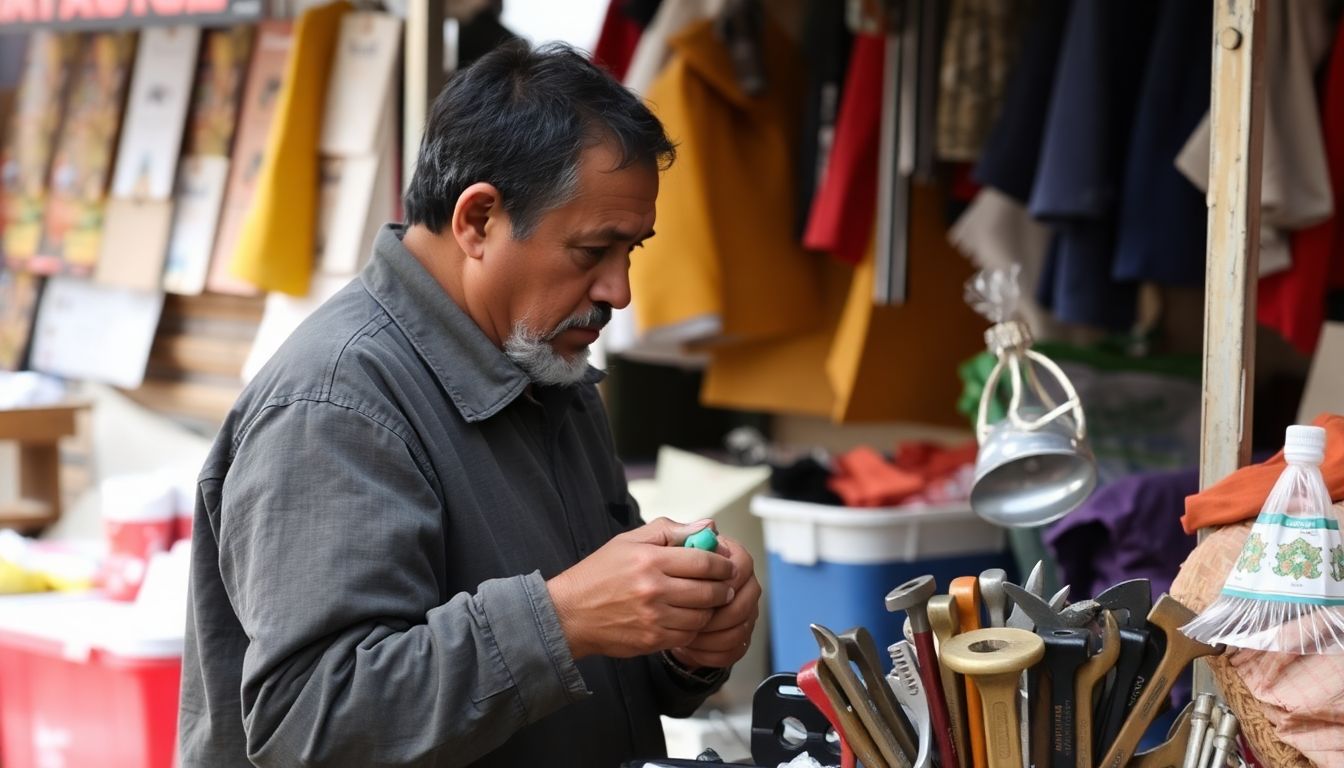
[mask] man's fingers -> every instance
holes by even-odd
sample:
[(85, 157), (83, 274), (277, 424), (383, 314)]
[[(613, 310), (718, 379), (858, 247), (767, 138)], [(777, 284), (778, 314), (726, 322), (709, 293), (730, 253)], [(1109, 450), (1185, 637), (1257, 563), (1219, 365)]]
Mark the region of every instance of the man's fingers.
[(754, 622), (759, 613), (759, 600), (761, 593), (761, 588), (758, 581), (753, 578), (740, 588), (736, 590), (732, 601), (717, 611), (713, 618), (703, 631), (708, 632), (715, 632), (725, 630), (749, 621)]
[(665, 629), (688, 632), (697, 633), (705, 626), (711, 617), (712, 613), (709, 609), (693, 609), (668, 605), (664, 608), (659, 624)]
[(736, 573), (736, 566), (732, 561), (718, 554), (696, 549), (677, 546), (669, 547), (657, 554), (659, 567), (666, 575), (679, 578), (724, 581), (732, 581)]
[(744, 623), (723, 631), (711, 632), (700, 632), (686, 648), (693, 651), (717, 653), (722, 652), (730, 652), (742, 648), (744, 643), (749, 643), (753, 627), (752, 623)]
[(622, 533), (618, 537), (628, 541), (651, 544), (659, 546), (680, 547), (689, 536), (707, 527), (714, 530), (715, 526), (712, 520), (705, 519), (687, 524), (679, 524), (669, 519), (660, 517), (638, 528)]
[(676, 578), (670, 578), (663, 590), (663, 599), (669, 605), (685, 608), (714, 610), (728, 605), (735, 599), (735, 590), (728, 581)]

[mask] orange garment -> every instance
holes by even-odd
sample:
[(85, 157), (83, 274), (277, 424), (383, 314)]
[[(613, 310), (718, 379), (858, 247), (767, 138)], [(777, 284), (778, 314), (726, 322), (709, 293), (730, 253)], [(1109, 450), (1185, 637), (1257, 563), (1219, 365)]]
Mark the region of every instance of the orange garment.
[[(965, 422), (954, 406), (959, 389), (958, 364), (982, 349), (985, 324), (963, 301), (963, 286), (974, 268), (948, 244), (939, 191), (935, 187), (912, 186), (908, 300), (900, 306), (874, 306), (874, 272), (871, 239), (862, 263), (854, 269), (826, 259), (818, 292), (824, 299), (826, 323), (816, 331), (784, 339), (714, 347), (702, 387), (701, 402), (714, 407), (823, 415), (837, 422), (906, 421), (964, 427)], [(788, 217), (781, 217), (775, 225), (787, 229)]]
[(897, 468), (871, 447), (861, 446), (836, 457), (833, 461), (833, 475), (828, 481), (828, 488), (839, 496), (846, 506), (860, 507), (894, 506), (925, 487), (925, 479), (918, 474)]
[[(1286, 466), (1282, 450), (1265, 462), (1244, 467), (1199, 493), (1186, 498), (1186, 512), (1180, 520), (1186, 533), (1193, 534), (1200, 528), (1234, 523), (1253, 518), (1258, 515), (1273, 486)], [(1337, 502), (1344, 499), (1344, 415), (1320, 414), (1312, 421), (1313, 425), (1323, 427), (1327, 433), (1324, 459), (1321, 470), (1332, 500)]]
[(748, 96), (740, 88), (728, 50), (708, 20), (696, 23), (669, 41), (674, 56), (645, 96), (677, 147), (678, 160), (661, 177), (655, 229), (660, 233), (632, 258), (630, 277), (639, 332), (668, 341), (689, 344), (751, 341), (803, 333), (817, 327), (821, 319), (818, 285), (822, 258), (805, 251), (793, 236), (795, 194), (792, 176), (802, 91), (801, 56), (782, 30), (766, 15), (761, 35), (766, 87), (760, 95)]
[(895, 465), (905, 470), (918, 473), (928, 481), (937, 480), (975, 462), (979, 449), (978, 445), (974, 440), (958, 445), (948, 446), (926, 441), (906, 441), (897, 445), (894, 461)]

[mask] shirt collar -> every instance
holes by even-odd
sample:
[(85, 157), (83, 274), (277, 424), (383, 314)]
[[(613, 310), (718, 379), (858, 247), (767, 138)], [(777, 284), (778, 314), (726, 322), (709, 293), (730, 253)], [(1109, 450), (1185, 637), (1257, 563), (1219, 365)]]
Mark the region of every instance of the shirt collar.
[[(464, 419), (469, 423), (483, 421), (498, 413), (520, 396), (530, 383), (528, 376), (496, 346), (451, 298), (401, 242), (404, 226), (388, 223), (380, 229), (375, 240), (372, 259), (359, 276), (364, 286), (402, 331), (441, 383)], [(583, 383), (595, 383), (605, 377), (602, 372), (590, 366)]]

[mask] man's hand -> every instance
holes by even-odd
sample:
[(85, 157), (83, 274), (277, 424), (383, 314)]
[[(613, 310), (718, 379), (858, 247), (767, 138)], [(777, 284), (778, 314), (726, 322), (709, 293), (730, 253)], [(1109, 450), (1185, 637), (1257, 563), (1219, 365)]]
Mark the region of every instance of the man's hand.
[(613, 657), (632, 657), (688, 645), (711, 624), (716, 610), (732, 604), (736, 598), (734, 583), (738, 576), (735, 560), (720, 554), (681, 546), (687, 536), (707, 526), (703, 523), (679, 525), (663, 518), (617, 536), (593, 554), (546, 582), (574, 658), (597, 654)]
[(735, 594), (728, 604), (716, 610), (708, 623), (687, 644), (672, 649), (671, 653), (681, 664), (692, 669), (704, 667), (726, 668), (740, 660), (747, 652), (759, 610), (758, 605), (762, 590), (754, 574), (753, 558), (741, 543), (720, 535), (717, 553), (727, 556), (737, 567), (737, 576), (732, 583)]

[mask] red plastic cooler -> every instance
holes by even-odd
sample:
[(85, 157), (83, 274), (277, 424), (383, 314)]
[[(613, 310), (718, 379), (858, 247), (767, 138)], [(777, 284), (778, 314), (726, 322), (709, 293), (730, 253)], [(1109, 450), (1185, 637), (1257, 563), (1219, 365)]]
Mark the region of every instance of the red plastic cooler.
[(6, 768), (170, 768), (174, 763), (182, 636), (141, 613), (131, 604), (84, 596), (40, 595), (0, 598), (0, 764)]

